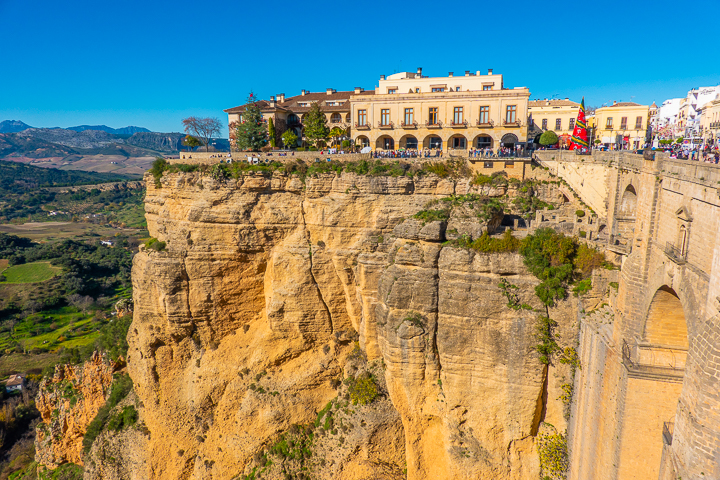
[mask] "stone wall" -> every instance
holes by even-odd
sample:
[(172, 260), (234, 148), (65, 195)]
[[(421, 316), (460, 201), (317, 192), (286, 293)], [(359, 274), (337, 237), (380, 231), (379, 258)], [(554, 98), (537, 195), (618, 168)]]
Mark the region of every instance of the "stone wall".
[(617, 295), (610, 298), (612, 322), (604, 324), (591, 314), (582, 319), (580, 349), (584, 367), (576, 378), (576, 393), (570, 427), (571, 479), (720, 478), (720, 333), (720, 247), (720, 199), (719, 195), (720, 169), (716, 165), (671, 159), (659, 153), (654, 160), (644, 160), (642, 156), (620, 152), (604, 152), (582, 157), (571, 152), (538, 152), (538, 161), (562, 177), (588, 205), (606, 209), (609, 234), (606, 247), (622, 256), (622, 268)]

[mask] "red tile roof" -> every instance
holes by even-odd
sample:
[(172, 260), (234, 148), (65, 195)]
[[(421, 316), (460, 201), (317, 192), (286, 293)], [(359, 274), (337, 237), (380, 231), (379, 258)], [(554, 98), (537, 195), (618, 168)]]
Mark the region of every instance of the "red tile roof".
[[(355, 94), (354, 91), (337, 91), (329, 94), (326, 92), (308, 92), (303, 95), (298, 95), (286, 98), (284, 102), (277, 102), (274, 108), (270, 106), (270, 102), (266, 100), (260, 100), (257, 103), (263, 113), (269, 113), (277, 109), (277, 110), (294, 113), (304, 113), (310, 110), (310, 105), (306, 106), (299, 106), (300, 103), (320, 102), (321, 110), (327, 112), (337, 111), (340, 112), (350, 112), (350, 106), (349, 100)], [(244, 111), (246, 104), (224, 110), (227, 113), (241, 113)], [(375, 94), (374, 90), (360, 92), (359, 95), (364, 95)], [(340, 105), (329, 106), (325, 102), (340, 102)]]

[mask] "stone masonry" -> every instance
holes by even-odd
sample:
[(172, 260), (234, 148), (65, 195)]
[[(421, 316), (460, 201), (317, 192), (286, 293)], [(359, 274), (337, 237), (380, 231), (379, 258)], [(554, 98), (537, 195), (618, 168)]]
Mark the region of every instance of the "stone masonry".
[(651, 160), (639, 155), (616, 152), (576, 155), (572, 152), (539, 152), (536, 160), (562, 178), (597, 213), (606, 229), (607, 248), (621, 257), (622, 265), (617, 293), (610, 295), (611, 320), (599, 322), (589, 314), (582, 321), (579, 343), (582, 368), (577, 371), (568, 442), (571, 458), (569, 479), (720, 479), (720, 188), (720, 168), (716, 165), (669, 158), (659, 153)]

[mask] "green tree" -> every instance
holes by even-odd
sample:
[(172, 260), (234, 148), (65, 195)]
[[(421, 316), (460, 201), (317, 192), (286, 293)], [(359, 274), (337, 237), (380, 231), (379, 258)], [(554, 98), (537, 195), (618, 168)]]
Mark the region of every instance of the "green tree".
[(203, 145), (203, 142), (198, 139), (197, 138), (190, 135), (186, 135), (182, 140), (182, 144), (190, 149), (198, 147)]
[(268, 126), (264, 123), (261, 111), (257, 104), (254, 94), (250, 93), (242, 116), (242, 120), (236, 129), (236, 146), (238, 150), (245, 150), (258, 151), (268, 143)]
[(270, 118), (268, 120), (268, 131), (270, 146), (274, 148), (276, 145), (276, 131), (273, 120), (274, 119)]
[(558, 143), (559, 139), (557, 135), (554, 131), (549, 130), (545, 132), (541, 135), (539, 143), (542, 145), (546, 146), (550, 145), (554, 145)]
[(316, 102), (311, 105), (309, 112), (303, 117), (304, 132), (305, 136), (313, 145), (317, 145), (319, 141), (327, 139), (329, 135), (330, 131), (327, 125), (327, 119), (325, 115), (322, 111), (318, 102)]
[(296, 134), (291, 130), (286, 130), (281, 136), (283, 143), (284, 144), (286, 148), (291, 148), (296, 146), (298, 138)]
[(334, 127), (330, 130), (329, 134), (333, 139), (333, 144), (337, 143), (338, 138), (346, 134), (345, 130), (339, 127)]

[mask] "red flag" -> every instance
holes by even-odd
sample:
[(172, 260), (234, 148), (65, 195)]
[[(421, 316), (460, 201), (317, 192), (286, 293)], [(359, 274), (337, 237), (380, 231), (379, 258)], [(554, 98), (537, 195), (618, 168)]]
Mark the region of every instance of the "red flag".
[(584, 97), (583, 97), (574, 128), (573, 134), (571, 140), (570, 150), (588, 148), (588, 138), (585, 115)]

